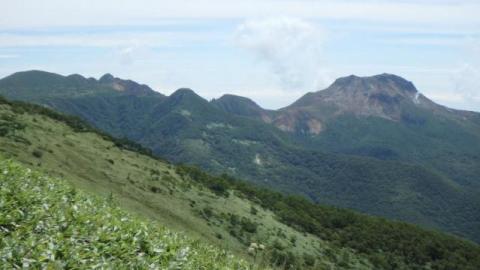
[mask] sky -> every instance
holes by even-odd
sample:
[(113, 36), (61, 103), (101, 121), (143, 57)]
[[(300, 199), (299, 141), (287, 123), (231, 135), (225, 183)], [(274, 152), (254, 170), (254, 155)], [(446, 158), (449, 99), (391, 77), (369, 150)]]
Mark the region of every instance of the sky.
[(307, 92), (322, 90), (339, 77), (351, 75), (368, 76), (383, 73), (397, 74), (413, 82), (419, 91), (436, 102), (453, 108), (480, 111), (480, 1), (419, 0), (415, 1), (295, 0), (178, 0), (174, 1), (150, 0), (123, 1), (119, 0), (73, 0), (15, 1), (1, 0), (3, 13), (0, 19), (0, 78), (18, 71), (36, 69), (68, 75), (74, 73), (97, 78), (106, 73), (143, 83), (164, 94), (169, 94), (182, 87), (191, 88), (206, 99), (217, 98), (227, 93), (249, 97), (265, 108), (275, 109), (288, 105)]

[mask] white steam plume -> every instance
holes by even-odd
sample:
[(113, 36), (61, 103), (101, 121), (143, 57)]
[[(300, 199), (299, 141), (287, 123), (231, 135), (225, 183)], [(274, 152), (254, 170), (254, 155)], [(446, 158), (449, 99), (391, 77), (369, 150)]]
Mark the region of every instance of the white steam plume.
[(466, 108), (471, 110), (480, 111), (480, 44), (479, 40), (471, 40), (467, 49), (469, 59), (465, 61), (461, 67), (457, 69), (453, 72), (453, 77), (455, 85), (455, 90), (456, 94), (460, 96)]
[(329, 80), (322, 58), (322, 46), (324, 42), (325, 32), (315, 25), (300, 19), (283, 17), (281, 18), (271, 18), (256, 20), (248, 20), (238, 26), (235, 36), (235, 40), (238, 45), (252, 52), (262, 60), (268, 62), (274, 72), (279, 78), (284, 89), (289, 90), (317, 90), (321, 87), (324, 87)]

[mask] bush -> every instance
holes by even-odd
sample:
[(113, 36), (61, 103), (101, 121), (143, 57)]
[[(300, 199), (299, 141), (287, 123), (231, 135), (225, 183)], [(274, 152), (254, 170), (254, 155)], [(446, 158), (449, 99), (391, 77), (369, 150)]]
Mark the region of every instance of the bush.
[(36, 149), (32, 151), (32, 155), (37, 158), (42, 158), (43, 154), (43, 152), (41, 150), (37, 149)]
[(150, 188), (151, 192), (156, 193), (162, 193), (162, 189), (158, 187), (154, 186), (151, 186)]
[(213, 209), (211, 207), (207, 206), (203, 208), (202, 213), (204, 217), (204, 218), (208, 220), (209, 219), (213, 216), (214, 212), (213, 214)]
[(239, 222), (239, 218), (238, 215), (229, 213), (229, 221), (232, 226), (236, 226)]
[(305, 253), (303, 257), (304, 263), (305, 265), (310, 267), (314, 266), (315, 262), (316, 261), (315, 256), (314, 256), (310, 254)]
[(257, 224), (251, 221), (250, 219), (243, 217), (241, 220), (241, 229), (249, 233), (255, 233), (257, 230)]

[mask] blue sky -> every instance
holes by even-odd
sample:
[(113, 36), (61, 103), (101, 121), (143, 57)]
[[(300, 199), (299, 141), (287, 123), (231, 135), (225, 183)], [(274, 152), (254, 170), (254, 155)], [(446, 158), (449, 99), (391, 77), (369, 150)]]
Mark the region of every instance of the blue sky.
[(365, 76), (381, 73), (394, 73), (414, 82), (420, 91), (438, 103), (456, 108), (480, 111), (480, 1), (384, 1), (376, 0), (368, 1), (258, 0), (230, 1), (226, 0), (130, 1), (53, 0), (39, 1), (16, 1), (2, 2), (4, 13), (0, 19), (0, 77), (6, 76), (20, 70), (40, 69), (66, 75), (76, 73), (97, 78), (108, 71), (118, 77), (132, 79), (149, 85), (157, 91), (168, 94), (181, 87), (189, 87), (208, 99), (231, 93), (250, 97), (262, 106), (273, 109), (288, 105), (306, 92), (320, 90), (332, 83), (335, 78), (352, 74)]

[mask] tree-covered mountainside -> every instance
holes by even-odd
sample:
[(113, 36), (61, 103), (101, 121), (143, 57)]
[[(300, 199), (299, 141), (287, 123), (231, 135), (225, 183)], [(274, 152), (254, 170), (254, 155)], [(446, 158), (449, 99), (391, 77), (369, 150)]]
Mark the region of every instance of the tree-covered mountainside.
[[(297, 118), (297, 126), (308, 126), (308, 123), (315, 122), (322, 128), (317, 136), (310, 136), (305, 142), (309, 149), (324, 149), (330, 151), (372, 157), (380, 159), (397, 160), (423, 165), (435, 169), (462, 186), (479, 190), (480, 186), (480, 136), (479, 113), (455, 110), (436, 104), (420, 93), (411, 82), (394, 75), (382, 74), (370, 77), (361, 77), (351, 76), (338, 79), (328, 89), (307, 94), (291, 105), (280, 110), (280, 116), (273, 120), (275, 122), (291, 115), (302, 114), (306, 115), (305, 119)], [(316, 133), (316, 129), (293, 130), (298, 135)]]
[[(0, 260), (8, 265), (54, 266), (61, 265), (76, 267), (80, 262), (90, 266), (96, 263), (131, 265), (182, 263), (195, 269), (228, 269), (244, 263), (234, 260), (226, 260), (225, 253), (209, 246), (180, 237), (177, 232), (182, 231), (190, 237), (225, 248), (261, 268), (270, 267), (286, 269), (478, 269), (480, 265), (480, 246), (447, 234), (423, 229), (413, 225), (386, 220), (332, 207), (318, 205), (300, 197), (288, 196), (244, 182), (226, 175), (212, 176), (194, 167), (173, 165), (149, 155), (149, 151), (133, 143), (116, 139), (96, 130), (77, 118), (63, 115), (36, 105), (7, 101), (2, 99), (0, 103), (0, 154), (42, 173), (31, 172), (9, 162), (1, 162), (0, 217)], [(143, 226), (139, 219), (149, 218), (175, 230), (170, 234), (155, 223)], [(112, 201), (132, 213), (133, 217), (110, 205)], [(69, 181), (68, 185), (50, 176), (57, 176)], [(85, 191), (108, 199), (94, 198)]]
[[(155, 153), (173, 162), (196, 165), (216, 174), (225, 173), (288, 193), (301, 194), (316, 202), (354, 209), (364, 212), (441, 229), (480, 242), (480, 115), (474, 113), (451, 110), (435, 104), (416, 91), (413, 84), (397, 76), (385, 74), (364, 78), (352, 76), (339, 79), (326, 90), (308, 94), (290, 106), (276, 111), (264, 110), (249, 99), (228, 95), (209, 102), (188, 89), (181, 89), (166, 97), (130, 81), (128, 88), (126, 81), (106, 75), (99, 80), (84, 78), (78, 75), (65, 77), (38, 71), (17, 73), (0, 80), (0, 94), (12, 99), (31, 101), (84, 119), (98, 128), (117, 137), (125, 137), (150, 149)], [(122, 92), (116, 84), (123, 85)], [(139, 88), (143, 91), (125, 90)]]
[(249, 99), (244, 97), (227, 94), (217, 99), (212, 99), (211, 104), (217, 107), (223, 111), (231, 113), (236, 115), (249, 117), (256, 118), (260, 119), (266, 122), (271, 122), (271, 115), (275, 113), (274, 111), (269, 111), (265, 110), (253, 101)]

